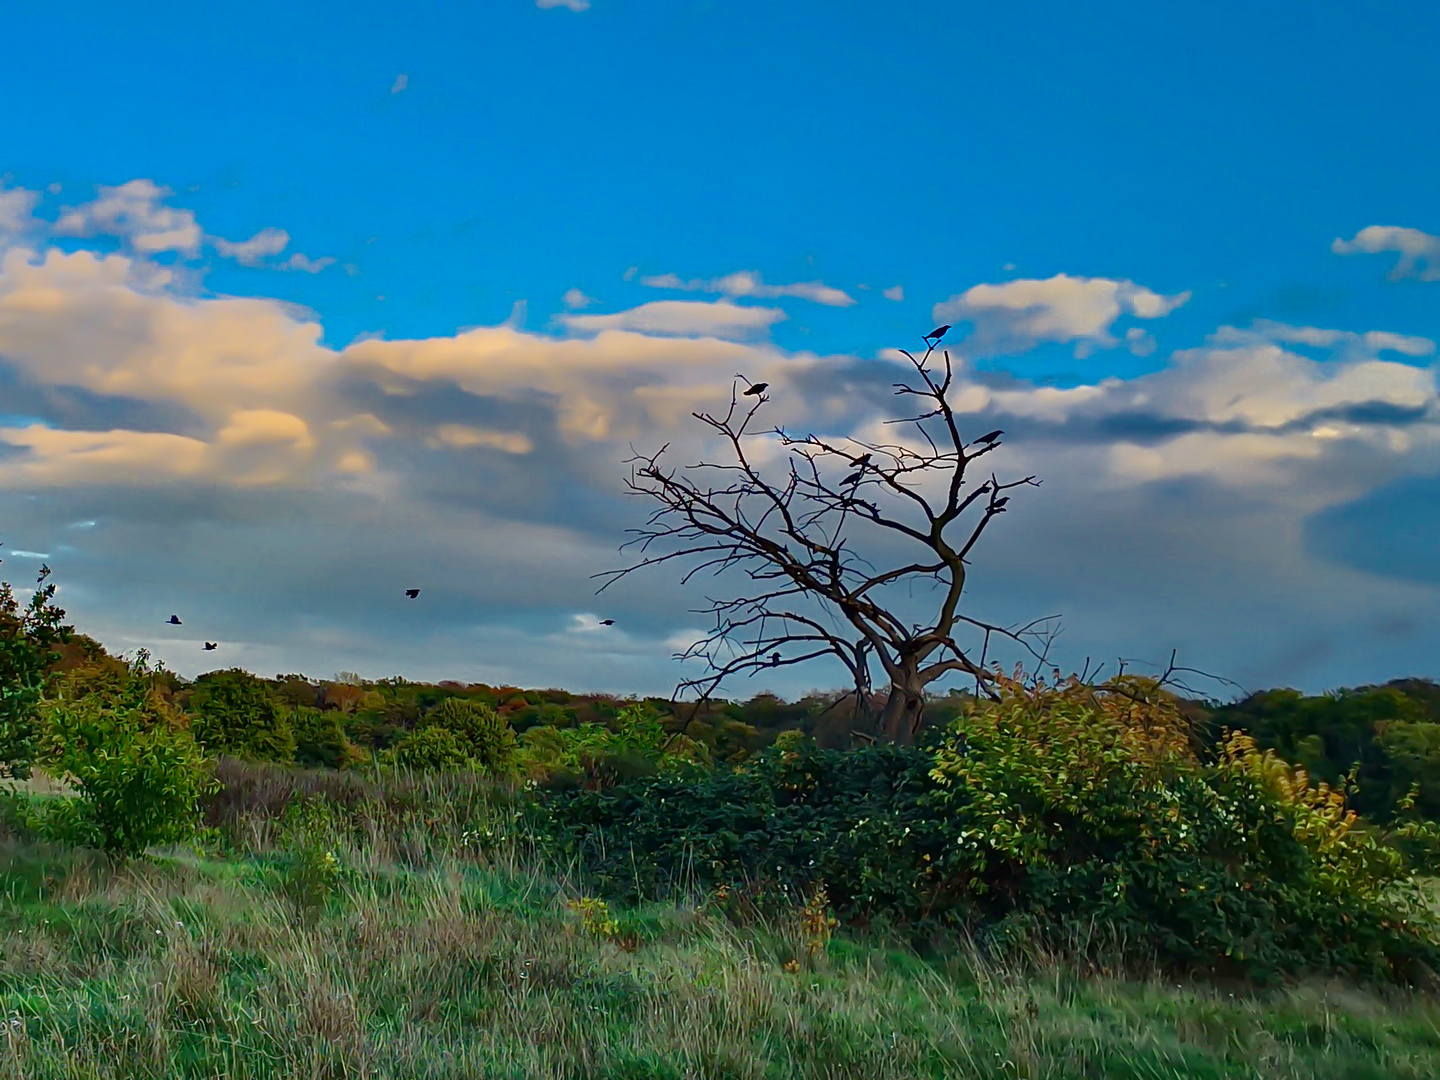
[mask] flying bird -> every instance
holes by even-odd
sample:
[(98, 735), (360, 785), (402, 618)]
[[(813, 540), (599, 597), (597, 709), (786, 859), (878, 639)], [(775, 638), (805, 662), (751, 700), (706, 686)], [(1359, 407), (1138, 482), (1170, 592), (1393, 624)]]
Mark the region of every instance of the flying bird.
[(420, 589), (406, 589), (405, 594), (408, 598), (413, 599), (417, 598), (420, 592)]
[(765, 382), (759, 382), (750, 386), (743, 392), (742, 396), (756, 396), (761, 394), (768, 388), (769, 384)]
[(218, 647), (218, 643), (210, 642), (206, 641), (203, 646), (203, 651), (215, 651)]
[(171, 625), (182, 625), (182, 620), (177, 616), (179, 615), (172, 614), (167, 622)]
[(858, 471), (843, 479), (842, 485), (858, 484), (858, 483), (863, 477), (863, 471)]
[(609, 626), (614, 625), (615, 621), (614, 619), (605, 619), (600, 621), (600, 625), (605, 626)]
[(925, 340), (930, 340), (939, 341), (952, 326), (949, 324), (944, 324), (932, 330), (929, 334), (925, 335)]
[(974, 441), (978, 444), (988, 444), (992, 443), (1004, 433), (1002, 429), (996, 429), (981, 436)]

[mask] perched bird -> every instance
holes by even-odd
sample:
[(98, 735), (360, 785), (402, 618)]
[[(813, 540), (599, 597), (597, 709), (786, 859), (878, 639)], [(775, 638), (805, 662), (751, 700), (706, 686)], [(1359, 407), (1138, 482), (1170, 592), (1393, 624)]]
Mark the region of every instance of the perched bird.
[(952, 326), (949, 324), (944, 324), (932, 330), (929, 334), (925, 335), (925, 340), (930, 340), (939, 341)]
[(997, 511), (1002, 510), (1009, 501), (1009, 497), (1003, 497), (996, 500), (992, 505), (993, 509)]
[(863, 477), (863, 472), (858, 471), (848, 476), (842, 481), (842, 485), (857, 484)]
[(179, 615), (172, 614), (167, 622), (171, 625), (182, 625), (182, 620), (177, 616)]
[(409, 598), (414, 599), (418, 597), (420, 590), (418, 589), (405, 589), (405, 595)]
[(750, 386), (743, 392), (742, 396), (756, 396), (761, 394), (767, 389), (769, 384), (765, 382), (759, 382)]
[(974, 440), (974, 444), (990, 444), (1005, 433), (1000, 428), (985, 434)]
[(864, 468), (870, 464), (872, 459), (872, 455), (869, 451), (852, 460), (852, 464), (858, 467)]
[(609, 626), (614, 625), (615, 621), (614, 619), (605, 619), (600, 621), (600, 625), (605, 626)]
[(206, 641), (203, 646), (203, 651), (215, 651), (218, 647), (218, 643), (210, 642)]
[(771, 657), (771, 664), (778, 666), (781, 661), (781, 654), (778, 652), (774, 652)]

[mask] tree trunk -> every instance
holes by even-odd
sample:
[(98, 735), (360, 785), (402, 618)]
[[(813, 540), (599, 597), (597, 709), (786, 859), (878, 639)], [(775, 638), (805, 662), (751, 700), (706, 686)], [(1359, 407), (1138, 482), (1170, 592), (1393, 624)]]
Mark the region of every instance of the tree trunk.
[(917, 683), (909, 684), (892, 683), (890, 693), (881, 716), (880, 725), (881, 739), (905, 746), (913, 744), (923, 722), (924, 704), (923, 690)]

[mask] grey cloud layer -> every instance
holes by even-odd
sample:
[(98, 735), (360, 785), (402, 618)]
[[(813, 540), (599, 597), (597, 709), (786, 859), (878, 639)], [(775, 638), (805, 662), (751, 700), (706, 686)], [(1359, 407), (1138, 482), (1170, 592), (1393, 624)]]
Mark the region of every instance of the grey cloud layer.
[[(645, 508), (623, 496), (624, 458), (671, 441), (677, 465), (704, 455), (690, 411), (728, 402), (735, 371), (773, 385), (768, 421), (838, 437), (892, 439), (894, 359), (791, 353), (759, 339), (776, 310), (730, 302), (663, 301), (609, 314), (564, 316), (564, 337), (498, 326), (420, 340), (369, 340), (330, 350), (309, 317), (266, 298), (206, 298), (187, 293), (141, 254), (65, 253), (13, 244), (0, 258), (0, 412), (43, 419), (0, 426), (0, 500), (12, 545), (54, 554), (71, 610), (118, 643), (148, 644), (183, 672), (208, 660), (188, 638), (165, 639), (158, 623), (183, 604), (191, 626), (257, 667), (459, 677), (657, 692), (673, 684), (672, 643), (694, 629), (699, 590), (678, 590), (669, 576), (635, 579), (597, 601), (590, 575), (618, 564), (617, 546)], [(1068, 626), (1061, 657), (1163, 654), (1178, 645), (1199, 664), (1250, 680), (1311, 679), (1327, 686), (1387, 657), (1416, 666), (1434, 642), (1434, 586), (1343, 560), (1345, 545), (1306, 540), (1304, 522), (1437, 471), (1436, 382), (1426, 338), (1263, 323), (1221, 330), (1149, 375), (1060, 389), (962, 369), (954, 400), (967, 431), (1004, 427), (1009, 436), (993, 467), (1007, 475), (1040, 474), (1045, 486), (1018, 499), (976, 558), (975, 613), (1006, 622), (1063, 610)], [(1059, 277), (972, 287), (936, 309), (972, 320), (978, 342), (1007, 347), (1040, 340), (1113, 345), (1119, 317), (1158, 318), (1184, 301), (1123, 281)], [(769, 684), (788, 693), (839, 679), (820, 670)], [(1315, 627), (1357, 627), (1345, 650)], [(419, 586), (424, 605), (396, 604), (403, 588)], [(599, 634), (593, 615), (618, 615), (613, 634)]]

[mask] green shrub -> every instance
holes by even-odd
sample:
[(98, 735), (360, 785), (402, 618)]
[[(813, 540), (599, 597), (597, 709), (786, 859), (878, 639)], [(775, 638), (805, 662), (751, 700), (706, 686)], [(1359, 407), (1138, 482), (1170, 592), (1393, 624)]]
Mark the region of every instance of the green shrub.
[(188, 705), (193, 714), (191, 729), (197, 742), (212, 756), (224, 755), (255, 760), (289, 762), (295, 759), (296, 743), (289, 709), (263, 680), (240, 668), (204, 674), (197, 678), (190, 693)]
[(492, 774), (503, 775), (513, 770), (517, 746), (516, 733), (509, 723), (487, 704), (458, 697), (451, 697), (444, 700), (421, 719), (421, 732), (439, 729), (453, 736), (465, 759), (474, 766)]
[(671, 738), (656, 710), (647, 704), (626, 705), (610, 723), (583, 722), (571, 727), (535, 726), (523, 733), (518, 761), (522, 770), (538, 781), (572, 780), (587, 787), (604, 787), (659, 773), (671, 773), (711, 761), (707, 748), (682, 734)]
[(201, 798), (214, 786), (209, 765), (187, 730), (150, 721), (141, 708), (111, 708), (95, 697), (52, 703), (46, 710), (47, 727), (42, 760), (48, 770), (69, 780), (79, 790), (76, 798), (50, 800), (43, 828), (50, 838), (74, 845), (93, 846), (124, 856), (140, 855), (153, 844), (186, 840), (199, 826)]
[(341, 768), (356, 760), (355, 752), (341, 724), (341, 714), (335, 710), (326, 711), (312, 706), (295, 706), (290, 709), (290, 724), (295, 742), (295, 763), (307, 767)]
[(23, 779), (29, 776), (37, 749), (37, 739), (40, 733), (39, 702), (49, 679), (48, 670), (59, 656), (54, 647), (69, 639), (72, 628), (61, 624), (65, 613), (51, 602), (55, 592), (55, 585), (46, 581), (51, 571), (45, 566), (38, 576), (36, 587), (28, 603), (21, 608), (8, 582), (0, 582), (0, 778), (7, 776)]
[(1084, 938), (1143, 960), (1263, 981), (1302, 971), (1341, 972), (1379, 980), (1414, 980), (1440, 968), (1440, 930), (1422, 902), (1413, 869), (1393, 841), (1425, 832), (1419, 826), (1385, 838), (1365, 829), (1335, 789), (1311, 786), (1304, 774), (1240, 738), (1224, 743), (1218, 761), (1206, 764), (1194, 755), (1187, 721), (1154, 684), (1132, 679), (1098, 688), (1071, 683), (1030, 689), (1008, 679), (1000, 702), (969, 705), (930, 748), (875, 746), (849, 752), (825, 750), (792, 736), (743, 767), (695, 775), (658, 775), (610, 787), (545, 791), (550, 841), (562, 856), (578, 860), (596, 891), (634, 901), (674, 888), (724, 890), (731, 895), (809, 897), (823, 885), (838, 915), (850, 923), (882, 921), (924, 934), (949, 927), (999, 939), (1017, 929), (1058, 949)]
[(383, 760), (388, 764), (421, 771), (442, 771), (466, 768), (471, 762), (465, 748), (455, 734), (442, 727), (432, 726), (408, 733), (383, 755)]

